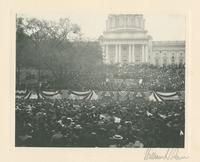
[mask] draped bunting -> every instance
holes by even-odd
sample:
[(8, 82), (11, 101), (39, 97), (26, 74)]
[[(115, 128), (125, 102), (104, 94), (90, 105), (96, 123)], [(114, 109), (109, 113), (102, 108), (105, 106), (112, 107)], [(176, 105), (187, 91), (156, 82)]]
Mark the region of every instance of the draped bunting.
[(23, 95), (27, 94), (28, 90), (18, 90), (17, 92), (16, 90), (16, 95)]
[(60, 93), (59, 91), (42, 91), (42, 94), (46, 96), (54, 96)]
[(91, 91), (82, 92), (74, 91), (70, 91), (69, 99), (76, 100), (86, 99), (90, 96), (91, 92)]
[(86, 99), (93, 100), (97, 100), (98, 99), (98, 95), (94, 92), (96, 91), (92, 91), (92, 92), (89, 98)]
[(40, 93), (37, 94), (35, 91), (29, 91), (25, 97), (24, 95), (24, 99), (44, 99), (44, 96)]
[(90, 89), (89, 91), (82, 92), (76, 91), (70, 91), (70, 93), (78, 96), (85, 96), (90, 94), (91, 93)]
[(25, 90), (27, 91), (16, 91), (16, 98), (33, 99), (39, 99), (37, 98), (43, 99), (47, 98), (48, 99), (63, 99), (61, 98), (76, 100), (85, 100), (110, 99), (123, 101), (128, 99), (132, 100), (135, 98), (142, 98), (155, 102), (160, 102), (168, 100), (177, 100), (184, 99), (184, 95), (185, 95), (184, 91), (176, 92), (159, 92), (153, 91), (143, 92), (123, 91), (97, 91), (91, 90), (82, 92), (76, 91), (63, 90), (57, 91), (41, 91), (41, 92), (37, 94), (36, 92), (32, 90), (31, 91)]
[(63, 98), (61, 94), (59, 93), (54, 94), (56, 95), (48, 96), (44, 96), (43, 94), (43, 97), (50, 99), (54, 99), (52, 100), (58, 99), (62, 99)]
[(28, 94), (30, 92), (27, 90), (17, 90), (16, 93), (16, 97), (18, 98), (22, 98)]
[(166, 93), (160, 92), (156, 92), (159, 97), (163, 100), (179, 100), (179, 96), (178, 96), (177, 92)]
[(149, 101), (158, 102), (162, 102), (162, 99), (157, 95), (155, 91), (153, 91), (149, 97)]
[(157, 92), (159, 91), (155, 92), (161, 96), (172, 96), (176, 95), (176, 92)]
[(80, 100), (84, 99), (84, 96), (79, 96), (72, 94), (70, 94), (68, 98), (68, 99), (73, 100)]
[(149, 100), (152, 101), (156, 102), (154, 101), (161, 102), (167, 100), (179, 100), (180, 98), (177, 93), (178, 92), (169, 92), (163, 93), (165, 92), (157, 92), (153, 91), (151, 95), (149, 96)]
[(93, 91), (89, 90), (91, 91), (81, 92), (75, 91), (71, 91), (71, 93), (68, 98), (68, 99), (77, 100), (97, 100), (98, 99), (98, 95)]

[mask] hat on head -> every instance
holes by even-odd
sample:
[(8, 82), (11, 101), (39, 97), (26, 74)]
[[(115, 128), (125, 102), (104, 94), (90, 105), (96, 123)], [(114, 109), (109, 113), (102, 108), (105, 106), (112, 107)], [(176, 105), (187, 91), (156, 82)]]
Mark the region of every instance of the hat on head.
[(80, 126), (79, 124), (74, 127), (76, 129), (82, 129), (81, 124)]
[(142, 148), (144, 146), (143, 143), (142, 143), (139, 141), (135, 141), (134, 145), (132, 145), (136, 148)]
[(92, 135), (96, 135), (96, 132), (91, 132)]
[(121, 140), (124, 138), (120, 135), (116, 135), (118, 134), (114, 135), (112, 138), (114, 139)]

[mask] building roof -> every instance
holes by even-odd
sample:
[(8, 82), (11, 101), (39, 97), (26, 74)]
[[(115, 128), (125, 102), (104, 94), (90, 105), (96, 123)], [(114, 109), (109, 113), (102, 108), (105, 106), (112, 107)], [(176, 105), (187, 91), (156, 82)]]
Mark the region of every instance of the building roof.
[(153, 48), (158, 47), (185, 47), (185, 41), (152, 41), (152, 44)]
[(152, 41), (152, 44), (155, 45), (185, 45), (185, 41), (179, 40), (181, 41)]

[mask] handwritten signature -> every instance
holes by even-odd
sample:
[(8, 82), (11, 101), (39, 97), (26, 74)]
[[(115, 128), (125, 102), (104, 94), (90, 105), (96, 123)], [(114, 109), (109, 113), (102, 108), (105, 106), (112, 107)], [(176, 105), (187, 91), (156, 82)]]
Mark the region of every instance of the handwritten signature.
[(177, 148), (169, 148), (164, 152), (162, 154), (157, 152), (157, 150), (156, 149), (148, 148), (145, 153), (144, 160), (179, 160), (188, 159), (189, 157), (190, 156), (180, 155), (179, 149)]

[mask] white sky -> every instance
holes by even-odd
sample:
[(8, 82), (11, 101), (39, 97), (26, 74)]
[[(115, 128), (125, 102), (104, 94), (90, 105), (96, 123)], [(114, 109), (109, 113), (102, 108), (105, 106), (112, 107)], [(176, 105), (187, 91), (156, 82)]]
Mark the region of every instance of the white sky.
[[(185, 16), (183, 15), (177, 15), (151, 14), (144, 14), (145, 22), (145, 28), (148, 32), (148, 34), (152, 36), (153, 40), (185, 40), (186, 25), (185, 24)], [(81, 32), (82, 32), (84, 37), (87, 38), (94, 39), (98, 39), (98, 38), (106, 28), (106, 21), (108, 14), (94, 14), (90, 13), (92, 14), (73, 14), (61, 15), (55, 14), (53, 15), (31, 14), (31, 17), (41, 18), (46, 19), (57, 19), (61, 17), (67, 17), (74, 23), (78, 24), (81, 28)], [(26, 15), (24, 14), (22, 15), (26, 16), (30, 15), (30, 14)]]

